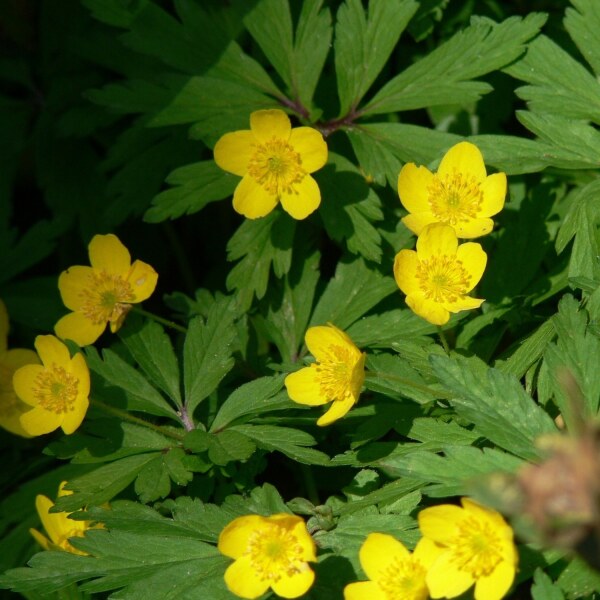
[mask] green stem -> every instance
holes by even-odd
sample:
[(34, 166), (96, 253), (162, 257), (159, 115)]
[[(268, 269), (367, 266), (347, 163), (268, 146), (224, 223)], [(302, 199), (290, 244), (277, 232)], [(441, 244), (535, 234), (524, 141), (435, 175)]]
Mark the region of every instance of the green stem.
[(99, 400), (90, 398), (91, 404), (107, 413), (118, 417), (126, 421), (145, 427), (177, 441), (182, 443), (184, 436), (161, 426), (155, 425), (145, 420), (130, 414), (126, 411), (111, 406)]
[(416, 383), (408, 379), (389, 374), (376, 371), (366, 371), (365, 376), (371, 379), (386, 379), (396, 381), (414, 389), (430, 395), (438, 399), (451, 399), (451, 397), (443, 392)]
[(155, 314), (145, 310), (140, 307), (136, 306), (132, 306), (132, 311), (146, 317), (151, 319), (165, 326), (173, 329), (182, 333), (187, 333), (187, 329), (183, 326), (159, 316)]
[(439, 325), (438, 328), (438, 334), (442, 345), (447, 355), (450, 355), (450, 348), (447, 339), (443, 330)]

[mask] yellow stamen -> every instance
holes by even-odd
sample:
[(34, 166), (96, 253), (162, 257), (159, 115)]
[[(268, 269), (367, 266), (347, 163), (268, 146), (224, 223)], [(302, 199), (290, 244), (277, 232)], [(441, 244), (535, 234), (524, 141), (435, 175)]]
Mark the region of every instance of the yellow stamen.
[(435, 174), (428, 189), (430, 209), (438, 221), (454, 226), (459, 223), (466, 222), (477, 217), (481, 210), (483, 195), (480, 184), (475, 178), (456, 171), (443, 177)]
[(39, 401), (40, 406), (49, 411), (58, 414), (70, 412), (74, 410), (77, 396), (79, 380), (73, 375), (67, 372), (63, 367), (53, 366), (39, 374), (34, 381), (34, 395)]
[(131, 307), (130, 303), (135, 301), (135, 296), (130, 284), (119, 275), (110, 274), (105, 271), (99, 271), (91, 274), (89, 278), (89, 286), (81, 292), (84, 302), (82, 309), (83, 314), (95, 324), (102, 324), (108, 322), (121, 322)]
[(351, 352), (348, 348), (337, 345), (330, 345), (328, 348), (328, 356), (317, 363), (310, 365), (317, 371), (322, 395), (330, 399), (343, 399), (351, 392), (352, 371), (352, 367), (356, 361)]
[(304, 563), (302, 559), (302, 548), (296, 536), (289, 530), (271, 523), (266, 527), (257, 530), (251, 535), (246, 552), (250, 557), (252, 566), (263, 581), (277, 582), (284, 575), (291, 576), (299, 572)]
[(248, 165), (248, 172), (267, 192), (278, 195), (285, 192), (290, 193), (294, 191), (293, 186), (301, 181), (307, 173), (301, 166), (301, 155), (295, 151), (291, 145), (282, 139), (273, 138), (263, 144), (257, 145)]
[(489, 523), (470, 516), (457, 523), (458, 531), (450, 546), (452, 550), (452, 560), (458, 568), (471, 574), (474, 580), (489, 575), (502, 560), (501, 550), (502, 546), (501, 541), (496, 532)]
[(388, 567), (383, 572), (378, 581), (379, 586), (385, 594), (388, 600), (426, 600), (428, 597), (428, 590), (425, 583), (426, 570), (420, 562), (411, 556), (401, 558), (396, 557)]
[(443, 303), (453, 303), (468, 292), (471, 277), (459, 259), (446, 255), (440, 255), (419, 261), (416, 274), (421, 289), (427, 299), (432, 299), (436, 302)]

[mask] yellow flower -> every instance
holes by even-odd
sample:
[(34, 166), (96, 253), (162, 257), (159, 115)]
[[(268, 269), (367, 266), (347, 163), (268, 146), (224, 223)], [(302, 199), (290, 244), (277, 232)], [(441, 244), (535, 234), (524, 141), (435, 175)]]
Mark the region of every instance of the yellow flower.
[[(69, 538), (74, 537), (83, 537), (85, 532), (90, 528), (90, 521), (86, 521), (76, 520), (68, 518), (70, 513), (60, 512), (49, 512), (55, 503), (43, 495), (36, 495), (36, 508), (41, 521), (48, 537), (33, 528), (29, 530), (31, 534), (44, 550), (61, 550), (81, 555), (86, 555), (87, 553), (77, 549), (69, 543)], [(67, 482), (62, 482), (59, 487), (58, 498), (73, 493), (63, 489)]]
[(91, 266), (73, 266), (60, 275), (58, 284), (62, 299), (66, 307), (73, 311), (62, 318), (55, 324), (55, 333), (63, 339), (71, 339), (81, 346), (95, 342), (105, 329), (108, 322), (113, 333), (120, 328), (132, 304), (138, 303), (150, 297), (156, 287), (158, 275), (150, 265), (138, 260), (131, 264), (130, 253), (114, 234), (94, 236), (88, 247)]
[(10, 432), (25, 437), (30, 437), (21, 425), (18, 418), (30, 408), (18, 398), (13, 387), (13, 376), (16, 370), (25, 365), (39, 363), (36, 353), (27, 349), (7, 349), (7, 341), (9, 329), (8, 314), (4, 303), (0, 299), (0, 426)]
[(315, 543), (307, 530), (304, 520), (294, 515), (282, 513), (265, 517), (257, 515), (249, 515), (236, 518), (224, 528), (219, 537), (218, 548), (221, 553), (236, 560), (227, 569), (224, 576), (226, 585), (231, 592), (240, 597), (249, 599), (258, 598), (270, 588), (278, 595), (285, 598), (295, 598), (304, 594), (311, 586), (314, 580), (314, 574), (307, 562), (316, 562)]
[(426, 583), (426, 573), (430, 566), (440, 554), (441, 550), (433, 542), (424, 538), (420, 540), (412, 554), (405, 548), (403, 544), (390, 535), (378, 533), (370, 533), (359, 551), (359, 557), (362, 568), (370, 581), (351, 583), (344, 588), (344, 600), (425, 600), (430, 596)]
[(72, 358), (66, 345), (53, 335), (41, 335), (36, 337), (35, 346), (42, 363), (25, 365), (16, 371), (13, 377), (13, 383), (16, 395), (31, 408), (20, 417), (20, 425), (28, 435), (36, 436), (51, 432), (61, 426), (65, 434), (71, 434), (78, 428), (85, 416), (89, 403), (90, 379), (88, 367), (82, 354), (78, 353)]
[(493, 227), (493, 221), (489, 218), (502, 210), (506, 194), (507, 183), (505, 173), (498, 173), (487, 176), (482, 154), (475, 145), (468, 142), (460, 142), (451, 148), (444, 156), (436, 174), (431, 173), (425, 166), (418, 167), (413, 163), (405, 164), (400, 172), (398, 180), (398, 191), (402, 204), (410, 214), (402, 219), (403, 223), (418, 236), (429, 223), (439, 222), (453, 226), (459, 238), (475, 238), (489, 233)]
[(288, 116), (279, 109), (254, 111), (250, 116), (250, 130), (242, 130), (225, 134), (217, 142), (214, 149), (214, 160), (219, 167), (243, 178), (234, 191), (233, 204), (235, 211), (251, 219), (266, 216), (280, 202), (286, 212), (296, 219), (303, 219), (317, 209), (321, 200), (320, 190), (316, 182), (309, 174), (323, 167), (327, 160), (327, 146), (320, 132), (310, 127), (300, 127), (292, 129)]
[(487, 257), (480, 244), (471, 242), (458, 245), (457, 237), (452, 227), (441, 224), (433, 224), (427, 226), (419, 236), (416, 245), (416, 250), (402, 250), (395, 256), (394, 273), (396, 282), (402, 292), (406, 294), (406, 303), (417, 314), (433, 324), (442, 325), (448, 321), (450, 314), (479, 307), (485, 300), (466, 296), (481, 279), (485, 269)]
[(288, 375), (285, 380), (288, 395), (294, 402), (312, 406), (333, 402), (328, 411), (318, 419), (317, 425), (325, 426), (344, 416), (357, 401), (365, 378), (364, 366), (366, 355), (357, 348), (348, 335), (329, 323), (327, 326), (318, 326), (309, 328), (306, 333), (305, 340), (307, 347), (316, 360), (313, 364)]
[(440, 555), (428, 570), (426, 580), (432, 598), (455, 598), (475, 584), (474, 600), (498, 600), (506, 594), (513, 582), (518, 560), (518, 555), (513, 539), (513, 531), (498, 512), (484, 507), (467, 498), (462, 498), (462, 508), (454, 505), (442, 505), (424, 509), (418, 515), (419, 528), (424, 536), (437, 544), (442, 550)]

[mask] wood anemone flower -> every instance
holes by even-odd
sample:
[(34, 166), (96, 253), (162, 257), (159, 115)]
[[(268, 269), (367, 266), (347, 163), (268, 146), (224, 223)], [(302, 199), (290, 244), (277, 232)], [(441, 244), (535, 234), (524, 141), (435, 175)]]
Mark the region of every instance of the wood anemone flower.
[(436, 173), (432, 173), (424, 166), (417, 167), (414, 163), (405, 164), (401, 170), (398, 179), (398, 191), (401, 202), (409, 214), (401, 220), (410, 230), (419, 235), (427, 225), (438, 222), (452, 226), (459, 238), (476, 238), (487, 234), (493, 229), (493, 222), (490, 217), (501, 211), (504, 205), (507, 187), (506, 173), (487, 174), (482, 155), (477, 146), (468, 142), (460, 142), (454, 146), (445, 154)]
[(260, 597), (270, 588), (278, 595), (285, 598), (296, 598), (306, 593), (313, 583), (315, 576), (308, 563), (316, 561), (316, 547), (303, 519), (295, 515), (284, 513), (269, 516), (249, 515), (238, 517), (225, 527), (219, 536), (218, 548), (221, 553), (236, 560), (227, 569), (224, 576), (226, 585), (231, 592), (242, 598), (252, 599)]
[(366, 355), (359, 350), (347, 334), (331, 324), (309, 328), (306, 333), (305, 340), (308, 349), (315, 358), (316, 362), (287, 376), (284, 382), (289, 396), (296, 403), (315, 406), (332, 402), (332, 407), (316, 421), (318, 426), (328, 425), (344, 416), (358, 400), (365, 377), (364, 367)]
[(487, 261), (487, 256), (478, 243), (469, 242), (459, 245), (456, 234), (451, 226), (437, 223), (427, 226), (418, 237), (416, 251), (405, 249), (400, 251), (395, 257), (394, 274), (397, 285), (406, 296), (406, 303), (417, 314), (434, 325), (443, 325), (449, 320), (450, 314), (479, 307), (485, 300), (467, 296), (482, 277)]
[(243, 130), (227, 133), (218, 140), (214, 148), (214, 158), (217, 165), (224, 170), (242, 177), (234, 192), (233, 207), (239, 213), (250, 219), (254, 219), (268, 215), (280, 201), (283, 209), (295, 219), (304, 219), (319, 207), (321, 199), (319, 187), (310, 174), (323, 167), (327, 161), (327, 146), (321, 133), (315, 129), (308, 127), (292, 128), (289, 117), (280, 109), (254, 111), (250, 116), (250, 130)]
[(132, 304), (138, 303), (150, 297), (156, 287), (158, 275), (150, 265), (138, 260), (132, 263), (129, 251), (114, 234), (94, 236), (88, 247), (91, 266), (74, 266), (61, 273), (58, 284), (62, 299), (66, 307), (73, 311), (60, 319), (55, 326), (55, 334), (64, 339), (71, 339), (81, 346), (93, 344), (104, 331), (108, 323), (113, 334), (120, 328)]
[(13, 378), (14, 389), (19, 398), (31, 408), (20, 417), (20, 425), (29, 436), (36, 436), (48, 433), (61, 427), (65, 434), (71, 434), (79, 427), (85, 416), (89, 405), (90, 377), (86, 361), (80, 352), (71, 357), (66, 345), (54, 336), (50, 335), (36, 336), (35, 346), (42, 363), (25, 365), (16, 371)]

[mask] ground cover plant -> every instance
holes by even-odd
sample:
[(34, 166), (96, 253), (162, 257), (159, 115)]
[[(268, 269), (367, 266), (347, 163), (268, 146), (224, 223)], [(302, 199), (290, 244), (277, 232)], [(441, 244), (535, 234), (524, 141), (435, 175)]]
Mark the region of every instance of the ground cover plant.
[(413, 600), (448, 598), (557, 600), (600, 597), (600, 258), (598, 228), (600, 217), (600, 8), (595, 0), (482, 1), (438, 0), (42, 0), (13, 0), (0, 5), (0, 451), (0, 593), (31, 598), (199, 599), (270, 598)]

